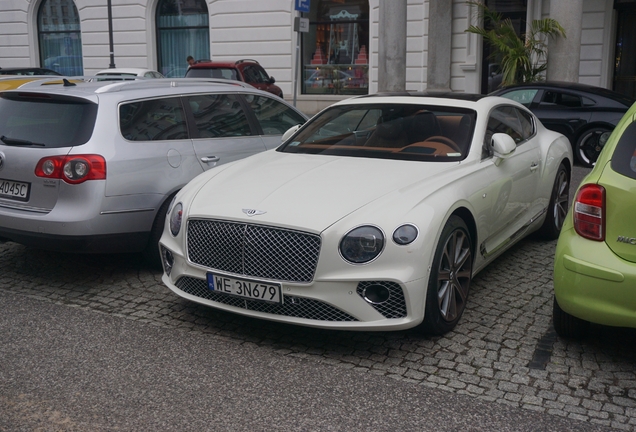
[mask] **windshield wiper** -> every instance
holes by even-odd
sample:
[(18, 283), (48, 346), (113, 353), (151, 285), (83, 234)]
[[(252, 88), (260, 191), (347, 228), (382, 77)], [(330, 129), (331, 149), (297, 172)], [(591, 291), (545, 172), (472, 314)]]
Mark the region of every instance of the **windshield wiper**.
[(1, 137), (0, 135), (0, 140), (5, 144), (11, 146), (36, 146), (45, 147), (45, 144), (41, 143), (36, 143), (31, 141), (12, 138), (2, 135)]

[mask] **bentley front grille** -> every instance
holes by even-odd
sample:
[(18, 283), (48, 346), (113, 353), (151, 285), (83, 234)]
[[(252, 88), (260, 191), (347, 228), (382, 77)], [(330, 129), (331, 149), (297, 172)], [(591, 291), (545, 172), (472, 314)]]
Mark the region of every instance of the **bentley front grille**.
[(309, 283), (313, 280), (321, 245), (320, 235), (252, 224), (200, 219), (191, 219), (188, 223), (187, 251), (190, 261), (205, 267), (244, 276), (291, 282)]
[(283, 295), (283, 304), (265, 302), (256, 300), (245, 299), (240, 297), (214, 291), (209, 289), (205, 280), (189, 277), (181, 277), (175, 284), (178, 288), (184, 292), (197, 297), (232, 306), (248, 310), (284, 316), (323, 321), (341, 322), (344, 321), (358, 321), (354, 317), (326, 303), (317, 300), (285, 295)]

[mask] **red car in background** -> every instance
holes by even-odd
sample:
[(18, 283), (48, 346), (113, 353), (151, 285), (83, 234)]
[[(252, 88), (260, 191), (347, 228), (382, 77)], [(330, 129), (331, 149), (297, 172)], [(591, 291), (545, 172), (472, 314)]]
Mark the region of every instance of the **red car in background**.
[(265, 70), (256, 60), (247, 59), (243, 59), (235, 62), (226, 62), (206, 60), (199, 60), (189, 67), (185, 75), (188, 78), (218, 78), (242, 81), (247, 83), (260, 90), (266, 91), (282, 98), (283, 98), (283, 93), (280, 87), (276, 86), (274, 77), (269, 76)]

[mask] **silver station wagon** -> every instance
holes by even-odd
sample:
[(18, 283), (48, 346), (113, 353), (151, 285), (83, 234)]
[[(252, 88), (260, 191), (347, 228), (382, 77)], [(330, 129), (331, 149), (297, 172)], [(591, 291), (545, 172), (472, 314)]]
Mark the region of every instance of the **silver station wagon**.
[(57, 85), (45, 85), (46, 81), (31, 82), (17, 90), (0, 93), (0, 238), (47, 250), (92, 253), (142, 252), (150, 262), (159, 264), (158, 240), (162, 231), (167, 208), (175, 193), (197, 175), (216, 166), (279, 146), (282, 134), (291, 127), (305, 122), (307, 117), (281, 99), (242, 83), (221, 80), (169, 79), (111, 82), (61, 82)]

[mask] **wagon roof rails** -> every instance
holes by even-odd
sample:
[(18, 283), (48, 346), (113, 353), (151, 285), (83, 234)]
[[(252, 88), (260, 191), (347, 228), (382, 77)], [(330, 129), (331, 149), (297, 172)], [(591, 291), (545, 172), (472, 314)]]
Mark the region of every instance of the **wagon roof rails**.
[(101, 86), (95, 89), (95, 93), (105, 93), (118, 91), (128, 89), (171, 86), (172, 87), (183, 87), (206, 83), (232, 85), (247, 88), (254, 88), (253, 86), (244, 82), (219, 78), (154, 78), (150, 79), (141, 77), (130, 77), (130, 79), (120, 80), (94, 81), (95, 76), (75, 76), (73, 77), (52, 77), (42, 78), (26, 83), (18, 88), (22, 89), (37, 88), (42, 86), (53, 85), (68, 86), (80, 83), (93, 84), (98, 84)]
[(107, 84), (95, 90), (95, 93), (107, 93), (131, 89), (163, 86), (178, 87), (184, 87), (208, 83), (213, 84), (220, 84), (237, 86), (245, 88), (255, 88), (252, 86), (244, 82), (217, 78), (158, 78), (156, 79), (149, 79), (137, 81), (119, 81)]

